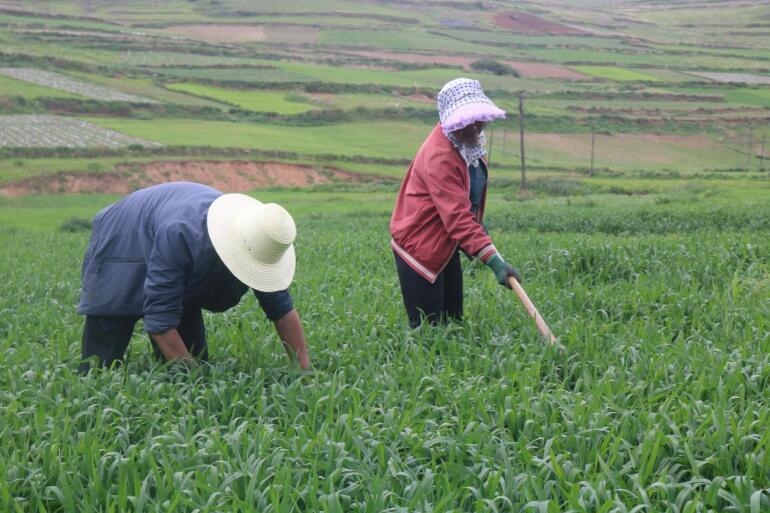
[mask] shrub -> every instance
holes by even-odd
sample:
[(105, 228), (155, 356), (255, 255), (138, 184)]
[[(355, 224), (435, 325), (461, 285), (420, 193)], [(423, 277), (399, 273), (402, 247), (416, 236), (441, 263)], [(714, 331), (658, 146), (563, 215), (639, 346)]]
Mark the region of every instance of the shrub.
[(510, 66), (493, 59), (481, 59), (472, 62), (470, 66), (473, 70), (481, 72), (489, 72), (498, 75), (509, 75), (519, 77), (519, 73)]
[(59, 227), (59, 231), (73, 233), (79, 232), (90, 231), (92, 227), (91, 219), (89, 219), (78, 217), (67, 218)]

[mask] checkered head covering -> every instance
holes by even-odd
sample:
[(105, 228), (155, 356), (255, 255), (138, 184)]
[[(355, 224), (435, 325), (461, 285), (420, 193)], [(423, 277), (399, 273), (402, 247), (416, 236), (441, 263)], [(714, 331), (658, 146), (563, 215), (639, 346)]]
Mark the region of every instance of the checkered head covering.
[(438, 94), (437, 103), (442, 130), (447, 135), (452, 132), (463, 128), (478, 121), (487, 122), (505, 117), (505, 112), (497, 107), (484, 93), (479, 81), (466, 78), (457, 78), (445, 84)]

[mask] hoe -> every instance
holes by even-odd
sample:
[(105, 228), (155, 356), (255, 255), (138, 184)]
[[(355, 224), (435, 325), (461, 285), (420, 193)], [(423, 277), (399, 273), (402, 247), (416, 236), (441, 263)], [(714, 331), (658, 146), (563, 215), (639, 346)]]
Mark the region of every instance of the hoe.
[(516, 279), (512, 277), (508, 277), (509, 283), (516, 294), (527, 310), (528, 313), (535, 322), (538, 332), (547, 340), (550, 345), (553, 345), (557, 343), (557, 339), (553, 334), (533, 303), (529, 298), (525, 291)]

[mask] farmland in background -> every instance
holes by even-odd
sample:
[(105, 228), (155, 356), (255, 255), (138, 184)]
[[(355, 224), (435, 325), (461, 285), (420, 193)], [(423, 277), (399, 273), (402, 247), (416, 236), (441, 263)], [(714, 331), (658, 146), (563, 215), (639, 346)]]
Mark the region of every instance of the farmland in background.
[(132, 144), (154, 146), (158, 144), (99, 127), (88, 122), (63, 116), (41, 115), (8, 115), (0, 117), (0, 145), (8, 147), (23, 148), (39, 147), (48, 148), (52, 147), (61, 148), (114, 147), (127, 146)]
[(659, 81), (656, 77), (633, 70), (610, 66), (574, 66), (573, 69), (584, 74), (601, 78), (617, 81), (634, 81), (636, 82)]
[(111, 91), (100, 86), (81, 82), (60, 74), (32, 68), (0, 68), (0, 74), (14, 79), (73, 94), (84, 97), (98, 100), (143, 103), (154, 103), (153, 100)]
[(248, 110), (253, 110), (259, 112), (274, 112), (280, 114), (297, 114), (312, 110), (313, 106), (307, 104), (305, 98), (299, 97), (292, 99), (286, 92), (258, 91), (238, 91), (193, 84), (178, 83), (180, 84), (168, 84), (169, 89), (176, 91), (209, 98), (228, 104)]
[[(0, 303), (0, 512), (202, 511), (299, 511), (770, 512), (770, 242), (770, 7), (764, 2), (628, 2), (552, 0), (513, 2), (195, 0), (108, 2), (1, 0), (0, 5), (0, 254), (6, 287)], [(170, 180), (196, 180), (284, 205), (298, 221), (298, 272), (292, 291), (307, 332), (314, 368), (308, 376), (287, 365), (274, 331), (251, 298), (225, 314), (206, 314), (212, 366), (181, 373), (155, 364), (138, 327), (124, 371), (76, 376), (82, 321), (73, 311), (79, 294), (79, 267), (94, 213), (134, 189)], [(462, 324), (416, 331), (408, 330), (388, 241), (388, 222), (400, 179), (436, 119), (435, 95), (443, 83), (458, 76), (475, 77), (509, 116), (486, 129), (491, 177), (486, 224), (503, 256), (523, 272), (525, 286), (558, 336), (562, 347), (547, 350), (512, 294), (498, 286), (484, 267), (464, 259), (466, 319)], [(520, 188), (519, 97), (523, 92), (528, 191)]]

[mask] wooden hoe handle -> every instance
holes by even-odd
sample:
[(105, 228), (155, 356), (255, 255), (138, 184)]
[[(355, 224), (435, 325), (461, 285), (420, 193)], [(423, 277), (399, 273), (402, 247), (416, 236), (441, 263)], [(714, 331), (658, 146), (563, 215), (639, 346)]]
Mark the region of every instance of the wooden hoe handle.
[(548, 340), (549, 344), (554, 345), (557, 341), (557, 340), (544, 320), (518, 281), (512, 277), (508, 277), (509, 283), (516, 294), (527, 310), (527, 311), (530, 316), (535, 321), (537, 329), (542, 336)]

